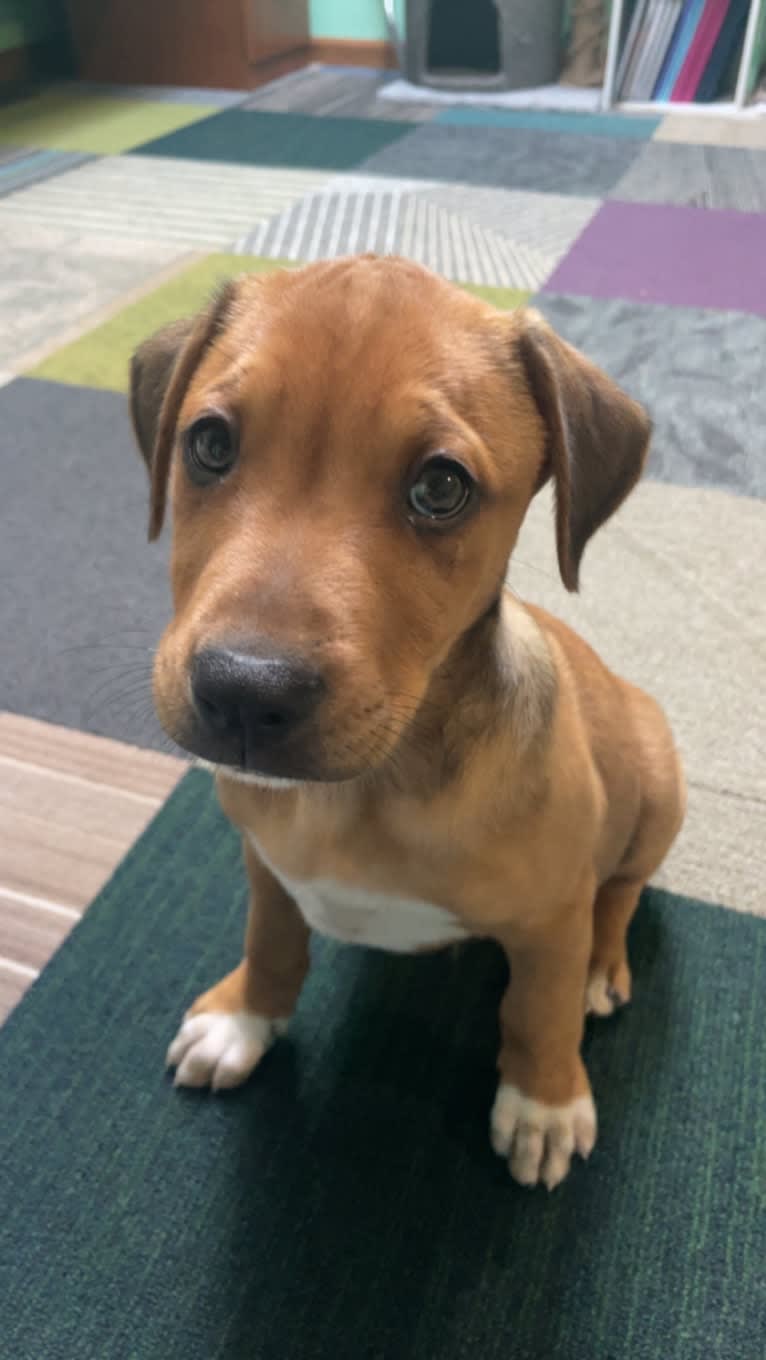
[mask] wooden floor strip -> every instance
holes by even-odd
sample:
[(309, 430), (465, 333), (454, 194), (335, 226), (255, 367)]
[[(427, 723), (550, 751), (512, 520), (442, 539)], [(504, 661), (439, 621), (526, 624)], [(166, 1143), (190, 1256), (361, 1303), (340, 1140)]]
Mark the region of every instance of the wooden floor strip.
[(33, 906), (18, 896), (12, 896), (0, 887), (0, 956), (38, 971), (43, 968), (52, 954), (69, 932), (80, 917), (75, 911), (67, 915), (46, 906)]
[(166, 798), (186, 768), (182, 760), (11, 714), (0, 713), (0, 1014), (0, 1023), (34, 980)]
[(164, 800), (175, 785), (185, 765), (179, 759), (160, 753), (140, 749), (113, 740), (0, 711), (0, 757), (64, 774), (157, 800)]

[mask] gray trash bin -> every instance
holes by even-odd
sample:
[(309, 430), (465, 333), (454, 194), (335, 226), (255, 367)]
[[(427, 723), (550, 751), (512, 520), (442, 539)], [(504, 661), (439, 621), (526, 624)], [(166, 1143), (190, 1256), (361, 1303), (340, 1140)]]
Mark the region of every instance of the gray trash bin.
[[(483, 91), (524, 89), (555, 82), (560, 74), (562, 53), (563, 0), (406, 0), (406, 36), (395, 34), (405, 77), (415, 84), (440, 89), (462, 91)], [(393, 0), (388, 0), (386, 7), (389, 26), (393, 28)]]

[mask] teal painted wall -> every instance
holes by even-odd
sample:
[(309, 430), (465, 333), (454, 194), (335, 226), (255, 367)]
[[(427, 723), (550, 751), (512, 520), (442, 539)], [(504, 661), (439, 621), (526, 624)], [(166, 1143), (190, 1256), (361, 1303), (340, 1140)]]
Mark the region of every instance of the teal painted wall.
[[(386, 27), (382, 0), (310, 0), (310, 24), (312, 36), (318, 38), (379, 41), (387, 39), (388, 35)], [(405, 5), (405, 0), (397, 0), (397, 10), (401, 18)]]

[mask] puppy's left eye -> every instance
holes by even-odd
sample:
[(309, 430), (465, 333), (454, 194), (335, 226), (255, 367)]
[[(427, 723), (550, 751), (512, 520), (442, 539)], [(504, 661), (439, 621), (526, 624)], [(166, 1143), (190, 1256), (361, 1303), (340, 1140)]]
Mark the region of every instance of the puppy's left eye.
[(222, 417), (210, 416), (197, 420), (187, 432), (184, 441), (184, 461), (190, 479), (197, 485), (204, 486), (209, 485), (224, 476), (231, 468), (236, 458), (236, 449), (234, 435), (229, 425)]
[(444, 456), (438, 456), (429, 460), (422, 468), (409, 492), (409, 504), (419, 517), (433, 521), (444, 521), (456, 518), (465, 510), (473, 494), (474, 482), (470, 475), (460, 463)]

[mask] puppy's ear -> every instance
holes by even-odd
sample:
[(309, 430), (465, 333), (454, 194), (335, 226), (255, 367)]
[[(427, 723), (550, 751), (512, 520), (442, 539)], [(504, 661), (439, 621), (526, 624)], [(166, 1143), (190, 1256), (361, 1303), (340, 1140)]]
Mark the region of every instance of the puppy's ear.
[(149, 540), (157, 539), (162, 527), (177, 419), (181, 404), (192, 376), (208, 347), (222, 330), (236, 290), (235, 282), (229, 282), (220, 290), (207, 309), (196, 318), (176, 321), (163, 328), (139, 347), (132, 357), (130, 369), (130, 412), (138, 446), (148, 468), (151, 488), (150, 497)]
[(190, 337), (194, 326), (194, 319), (183, 318), (164, 327), (143, 343), (132, 356), (130, 367), (130, 412), (137, 443), (150, 475), (157, 435), (161, 408), (171, 375), (179, 353)]
[(561, 577), (568, 591), (578, 590), (580, 562), (588, 539), (618, 507), (640, 477), (649, 446), (652, 425), (646, 412), (606, 375), (571, 346), (559, 338), (541, 316), (533, 310), (524, 315), (519, 341), (520, 354), (531, 390), (547, 428), (546, 451), (537, 489), (553, 476), (555, 492), (557, 553)]

